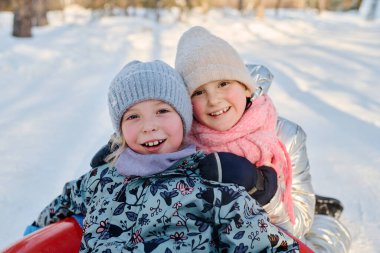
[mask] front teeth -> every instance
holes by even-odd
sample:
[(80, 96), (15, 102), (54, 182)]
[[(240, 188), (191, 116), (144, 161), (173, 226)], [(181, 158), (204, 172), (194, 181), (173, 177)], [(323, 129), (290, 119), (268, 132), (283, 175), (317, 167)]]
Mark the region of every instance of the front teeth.
[(164, 140), (158, 140), (156, 141), (143, 143), (142, 145), (145, 146), (149, 147), (156, 146), (162, 143)]
[(228, 111), (229, 107), (227, 107), (221, 110), (216, 112), (210, 113), (211, 116), (217, 116), (222, 114)]

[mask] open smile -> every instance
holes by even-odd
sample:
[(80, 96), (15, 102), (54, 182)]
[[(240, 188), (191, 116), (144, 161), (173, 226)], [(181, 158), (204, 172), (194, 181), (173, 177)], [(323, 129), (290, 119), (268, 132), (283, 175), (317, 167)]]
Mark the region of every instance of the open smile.
[(226, 107), (218, 111), (210, 113), (209, 115), (212, 116), (218, 116), (223, 114), (227, 112), (228, 112), (231, 107)]
[(145, 147), (156, 147), (160, 145), (166, 141), (166, 139), (158, 139), (160, 140), (148, 141), (141, 144), (141, 145)]

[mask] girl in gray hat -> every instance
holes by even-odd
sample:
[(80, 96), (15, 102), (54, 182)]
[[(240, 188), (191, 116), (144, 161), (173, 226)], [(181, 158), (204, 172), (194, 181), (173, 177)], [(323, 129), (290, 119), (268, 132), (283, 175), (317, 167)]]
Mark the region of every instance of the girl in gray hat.
[[(192, 106), (184, 82), (178, 72), (162, 61), (144, 62), (135, 61), (126, 65), (116, 76), (110, 86), (108, 96), (109, 113), (116, 133), (115, 138), (117, 149), (107, 157), (108, 163), (93, 169), (78, 179), (67, 183), (62, 193), (45, 208), (33, 224), (38, 227), (43, 227), (69, 216), (80, 214), (84, 216), (83, 233), (79, 252), (124, 252), (129, 251), (146, 252), (299, 252), (299, 243), (269, 222), (267, 214), (249, 195), (244, 188), (235, 184), (223, 183), (202, 179), (199, 173), (200, 167), (206, 170), (210, 159), (206, 159), (203, 151), (196, 151), (195, 145), (188, 145), (184, 139), (192, 125)], [(236, 166), (253, 166), (247, 160), (233, 155), (222, 155), (218, 163), (231, 162)]]

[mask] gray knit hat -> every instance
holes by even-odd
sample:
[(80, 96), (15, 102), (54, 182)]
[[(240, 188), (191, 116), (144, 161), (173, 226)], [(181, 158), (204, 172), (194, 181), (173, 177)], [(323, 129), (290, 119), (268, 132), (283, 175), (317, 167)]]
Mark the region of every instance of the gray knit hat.
[(183, 80), (176, 70), (162, 61), (156, 60), (157, 61), (147, 62), (133, 61), (127, 64), (116, 76), (109, 87), (108, 100), (109, 111), (113, 126), (116, 132), (121, 135), (120, 123), (123, 115), (127, 109), (137, 103), (151, 99), (155, 99), (163, 101), (171, 105), (181, 117), (184, 127), (184, 134), (187, 134), (191, 127), (192, 121), (192, 107), (190, 97), (186, 88)]
[(199, 26), (196, 26), (191, 28), (183, 34), (178, 43), (175, 63), (175, 67), (183, 77), (189, 91), (190, 95), (200, 86), (211, 81), (224, 80), (236, 80), (244, 84), (249, 89), (251, 93), (255, 90), (255, 86), (254, 82), (237, 51), (228, 43), (224, 40), (212, 34), (204, 28)]

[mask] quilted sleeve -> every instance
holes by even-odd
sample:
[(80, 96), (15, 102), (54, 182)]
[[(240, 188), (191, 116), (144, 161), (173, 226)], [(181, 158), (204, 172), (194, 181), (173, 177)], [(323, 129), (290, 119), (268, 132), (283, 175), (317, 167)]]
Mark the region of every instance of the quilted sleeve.
[(90, 177), (94, 170), (93, 170), (88, 173), (83, 175), (79, 179), (68, 182), (64, 185), (62, 193), (58, 196), (49, 204), (44, 208), (37, 219), (34, 224), (40, 227), (43, 227), (50, 224), (58, 221), (62, 219), (70, 216), (74, 214), (79, 214), (86, 215), (86, 209), (85, 200), (88, 189), (87, 188), (88, 181)]

